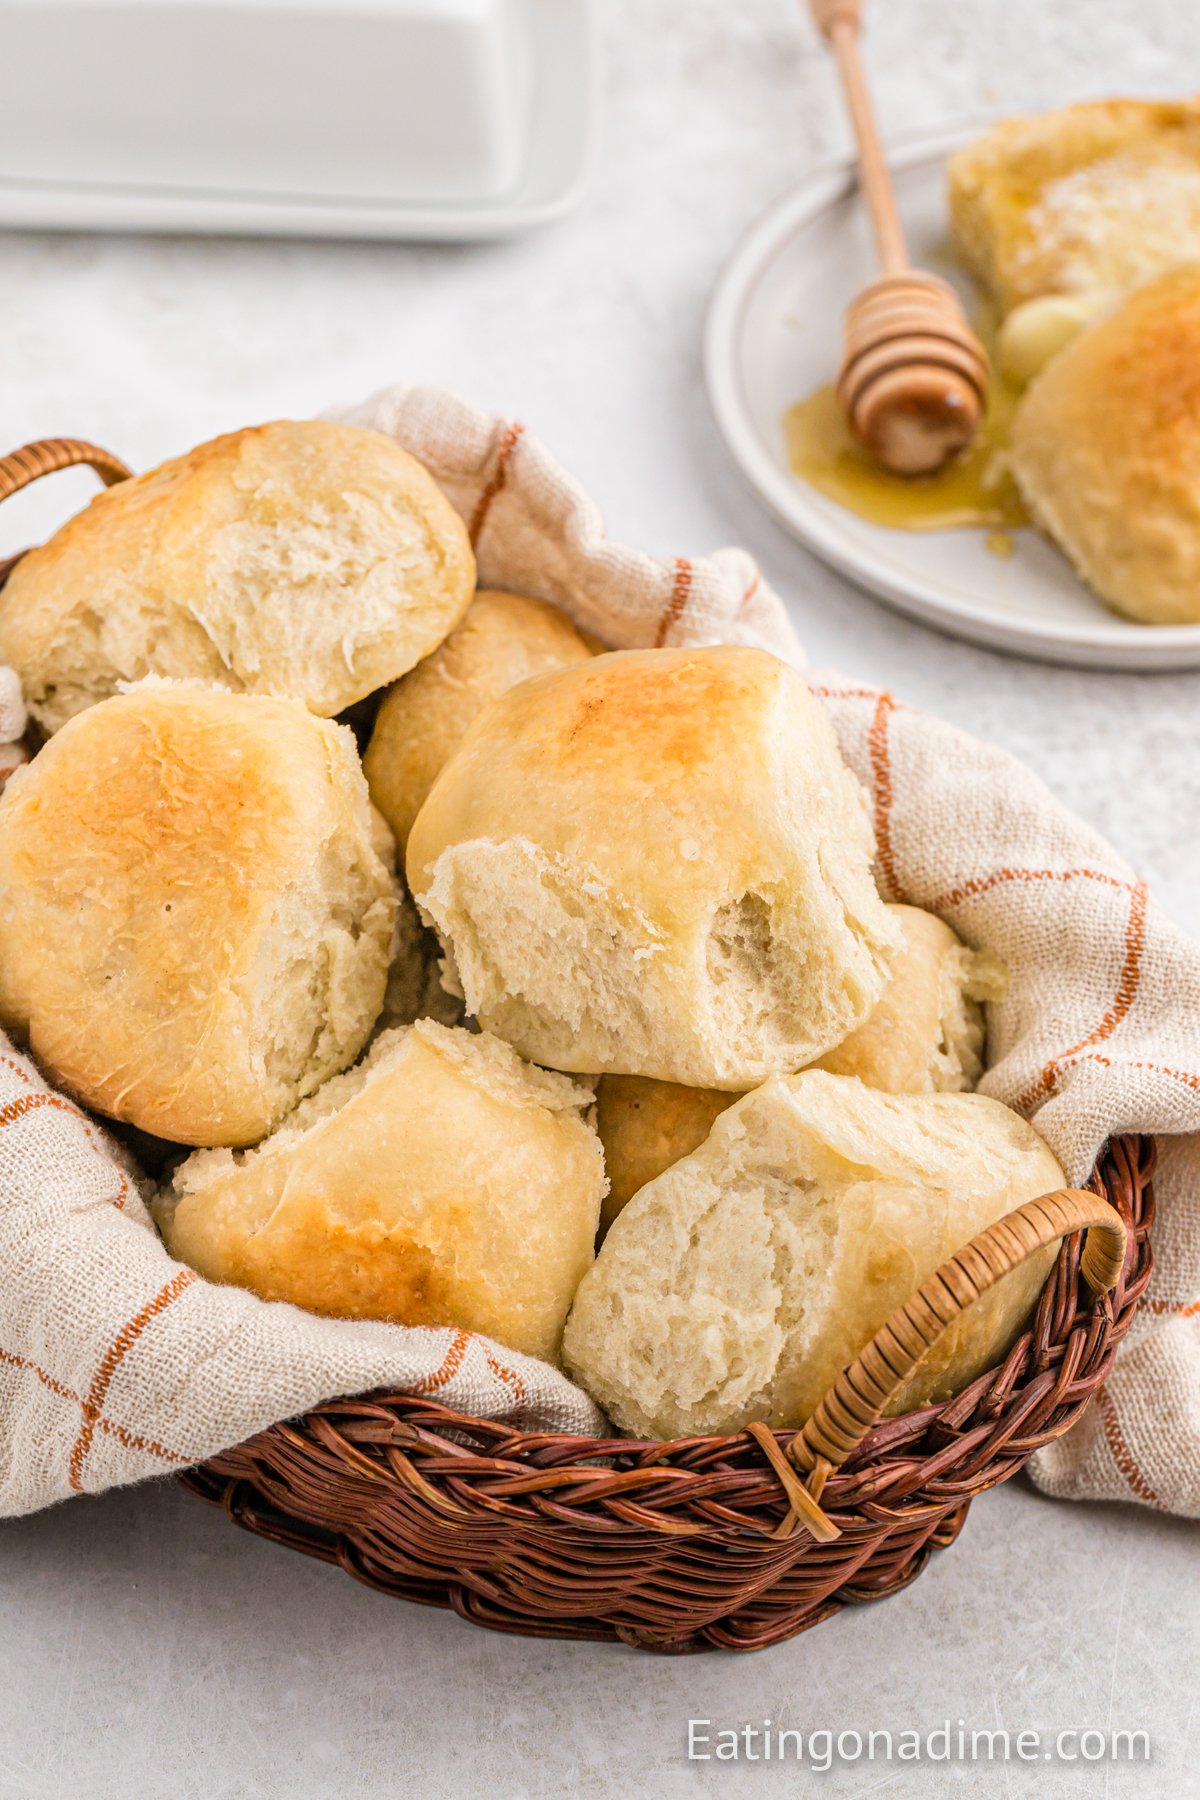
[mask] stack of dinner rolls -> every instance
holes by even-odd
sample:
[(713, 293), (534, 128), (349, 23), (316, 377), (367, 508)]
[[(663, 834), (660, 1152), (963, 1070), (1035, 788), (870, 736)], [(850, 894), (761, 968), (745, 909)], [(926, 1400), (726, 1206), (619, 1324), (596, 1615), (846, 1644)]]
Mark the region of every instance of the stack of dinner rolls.
[[(986, 1006), (1004, 995), (1006, 970), (930, 914), (880, 900), (868, 808), (820, 706), (797, 673), (767, 653), (743, 647), (607, 652), (541, 599), (475, 589), (472, 550), (460, 520), (422, 466), (382, 435), (341, 425), (280, 423), (230, 435), (105, 494), (18, 567), (0, 598), (0, 658), (16, 665), (45, 742), (0, 798), (0, 1017), (58, 1084), (105, 1117), (160, 1141), (154, 1214), (170, 1250), (205, 1276), (329, 1315), (462, 1327), (565, 1366), (627, 1431), (656, 1435), (800, 1422), (894, 1306), (979, 1228), (1063, 1181), (1053, 1156), (1024, 1120), (972, 1091), (984, 1065)], [(1002, 1283), (918, 1372), (905, 1405), (948, 1394), (1004, 1353), (1024, 1322), (1049, 1266), (1049, 1254)]]

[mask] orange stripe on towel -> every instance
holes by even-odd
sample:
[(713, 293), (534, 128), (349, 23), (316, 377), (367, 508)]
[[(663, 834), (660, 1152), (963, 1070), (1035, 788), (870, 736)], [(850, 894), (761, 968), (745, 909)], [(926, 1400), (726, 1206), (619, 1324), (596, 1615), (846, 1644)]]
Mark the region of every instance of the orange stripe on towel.
[[(95, 1420), (96, 1428), (120, 1441), (124, 1447), (143, 1451), (184, 1467), (193, 1459), (171, 1450), (153, 1440), (134, 1433), (124, 1426), (103, 1418)], [(31, 1360), (0, 1348), (0, 1362), (30, 1373), (53, 1393), (83, 1409), (85, 1403), (81, 1396), (51, 1375)]]
[(664, 647), (668, 635), (672, 627), (683, 614), (691, 594), (693, 578), (693, 565), (687, 558), (676, 558), (674, 565), (674, 576), (671, 594), (660, 620), (655, 639), (655, 647)]
[(1130, 894), (1135, 894), (1137, 884), (1125, 881), (1101, 871), (1083, 867), (1060, 870), (1013, 867), (1006, 867), (994, 871), (988, 875), (969, 879), (952, 889), (925, 902), (928, 910), (940, 912), (987, 893), (996, 887), (1008, 883), (1064, 882), (1080, 879), (1087, 879)]
[(506, 429), (502, 438), (493, 473), (481, 491), (470, 520), (468, 530), (471, 545), (474, 549), (481, 534), (494, 501), (506, 485), (510, 459), (525, 429), (521, 422), (513, 422)]
[[(5, 1127), (40, 1109), (49, 1108), (62, 1111), (78, 1120), (83, 1127), (89, 1143), (98, 1156), (103, 1157), (102, 1149), (86, 1116), (78, 1107), (60, 1096), (49, 1092), (35, 1092), (22, 1095), (0, 1108), (0, 1128)], [(124, 1171), (113, 1162), (113, 1169), (118, 1181), (118, 1192), (113, 1201), (118, 1210), (123, 1210), (129, 1195), (129, 1181)], [(28, 1082), (28, 1077), (17, 1065), (5, 1057), (1, 1061)]]
[(458, 1330), (438, 1368), (415, 1384), (411, 1391), (415, 1394), (427, 1394), (438, 1390), (450, 1381), (460, 1366), (473, 1334), (463, 1330)]
[(832, 688), (827, 686), (812, 686), (810, 690), (814, 696), (827, 701), (837, 701), (860, 700), (876, 703), (880, 700), (880, 690), (863, 687)]
[(1148, 893), (1144, 883), (1138, 882), (1132, 891), (1124, 947), (1123, 961), (1113, 1002), (1096, 1028), (1072, 1047), (1049, 1060), (1044, 1067), (1038, 1080), (1017, 1099), (1016, 1108), (1022, 1112), (1055, 1092), (1060, 1070), (1083, 1052), (1109, 1039), (1129, 1012), (1135, 1000), (1140, 980), (1142, 955), (1144, 948)]
[(116, 1369), (149, 1324), (198, 1278), (193, 1271), (185, 1269), (180, 1271), (131, 1319), (120, 1330), (100, 1364), (83, 1405), (84, 1420), (69, 1459), (69, 1483), (76, 1492), (82, 1491), (82, 1471)]
[(1175, 1317), (1184, 1319), (1200, 1315), (1200, 1300), (1185, 1302), (1171, 1301), (1147, 1297), (1140, 1303), (1144, 1309), (1158, 1316)]
[(896, 869), (892, 829), (894, 794), (891, 760), (890, 725), (895, 703), (890, 693), (882, 692), (877, 697), (875, 711), (869, 731), (868, 746), (874, 786), (874, 824), (878, 863), (886, 890), (885, 899), (901, 900), (902, 892)]
[(489, 1353), (485, 1352), (486, 1361), (489, 1368), (496, 1377), (510, 1386), (518, 1405), (524, 1404), (527, 1397), (527, 1390), (523, 1379), (514, 1371), (502, 1364)]
[(1117, 1468), (1134, 1494), (1149, 1505), (1162, 1511), (1168, 1510), (1156, 1492), (1140, 1470), (1120, 1427), (1115, 1407), (1106, 1389), (1102, 1387), (1097, 1391), (1096, 1402), (1105, 1438)]

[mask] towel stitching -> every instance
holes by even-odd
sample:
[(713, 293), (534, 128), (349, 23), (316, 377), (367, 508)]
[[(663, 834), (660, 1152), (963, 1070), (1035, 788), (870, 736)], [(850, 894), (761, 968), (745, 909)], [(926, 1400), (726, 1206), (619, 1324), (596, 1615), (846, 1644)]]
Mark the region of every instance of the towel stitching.
[(481, 534), (494, 501), (506, 485), (510, 459), (525, 429), (522, 423), (515, 421), (508, 425), (503, 435), (492, 475), (481, 490), (468, 527), (469, 540), (474, 550)]
[[(101, 1417), (95, 1421), (96, 1427), (108, 1435), (114, 1436), (127, 1448), (139, 1449), (184, 1466), (194, 1459), (165, 1447), (154, 1440), (135, 1433), (114, 1421)], [(32, 1374), (53, 1393), (81, 1407), (85, 1404), (81, 1396), (29, 1359), (0, 1347), (0, 1362)]]
[(683, 614), (691, 594), (693, 578), (693, 565), (687, 558), (676, 558), (674, 564), (674, 576), (670, 598), (661, 616), (655, 639), (655, 648), (664, 648), (667, 635)]
[(1139, 882), (1132, 891), (1126, 932), (1122, 966), (1113, 1002), (1096, 1028), (1072, 1047), (1047, 1061), (1038, 1080), (1025, 1090), (1016, 1102), (1017, 1110), (1024, 1111), (1044, 1095), (1048, 1097), (1055, 1093), (1061, 1070), (1082, 1052), (1109, 1039), (1132, 1008), (1140, 984), (1141, 960), (1144, 947), (1148, 893), (1144, 883)]
[(75, 1492), (82, 1492), (82, 1471), (106, 1397), (118, 1367), (149, 1324), (198, 1278), (193, 1270), (184, 1269), (177, 1272), (141, 1310), (121, 1328), (102, 1360), (83, 1403), (84, 1419), (70, 1455), (68, 1469), (70, 1485)]
[(1121, 1430), (1115, 1406), (1105, 1387), (1101, 1387), (1096, 1394), (1096, 1403), (1104, 1435), (1115, 1464), (1133, 1493), (1145, 1502), (1161, 1511), (1167, 1510), (1163, 1502), (1139, 1468), (1135, 1458)]

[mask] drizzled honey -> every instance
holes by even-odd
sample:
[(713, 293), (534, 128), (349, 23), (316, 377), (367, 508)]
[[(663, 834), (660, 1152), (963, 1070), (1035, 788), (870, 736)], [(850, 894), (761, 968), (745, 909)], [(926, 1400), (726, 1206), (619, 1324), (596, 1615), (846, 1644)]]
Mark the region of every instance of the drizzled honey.
[[(1006, 531), (1029, 523), (1028, 515), (1003, 458), (1019, 393), (1015, 389), (995, 377), (992, 384), (987, 415), (974, 441), (961, 456), (936, 475), (908, 478), (889, 474), (853, 439), (832, 385), (822, 387), (789, 409), (784, 418), (788, 460), (793, 471), (820, 492), (871, 523), (896, 529), (928, 531), (970, 527), (982, 528), (1001, 541)], [(1012, 545), (998, 541), (993, 547), (1003, 555)]]
[(872, 524), (895, 529), (933, 531), (974, 527), (988, 532), (987, 546), (1001, 556), (1012, 552), (1008, 531), (1031, 523), (1014, 480), (1007, 468), (1005, 454), (1021, 388), (1001, 375), (996, 366), (997, 321), (981, 305), (975, 326), (992, 359), (988, 409), (980, 430), (966, 451), (936, 475), (903, 478), (882, 469), (852, 435), (832, 385), (823, 386), (787, 410), (783, 420), (789, 464), (795, 473), (821, 493)]

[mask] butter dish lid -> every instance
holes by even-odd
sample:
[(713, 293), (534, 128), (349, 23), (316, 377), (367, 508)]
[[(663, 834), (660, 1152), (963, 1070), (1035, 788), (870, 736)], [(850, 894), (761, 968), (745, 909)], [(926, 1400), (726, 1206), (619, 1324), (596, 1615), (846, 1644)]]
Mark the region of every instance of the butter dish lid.
[(0, 227), (467, 239), (513, 232), (563, 213), (581, 194), (592, 152), (596, 96), (593, 0), (302, 0), (0, 0), (0, 40), (5, 46), (6, 104), (0, 117)]

